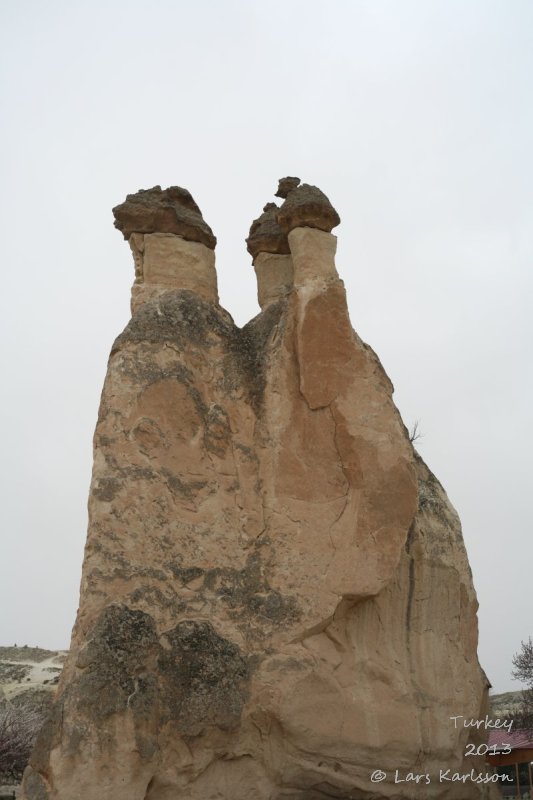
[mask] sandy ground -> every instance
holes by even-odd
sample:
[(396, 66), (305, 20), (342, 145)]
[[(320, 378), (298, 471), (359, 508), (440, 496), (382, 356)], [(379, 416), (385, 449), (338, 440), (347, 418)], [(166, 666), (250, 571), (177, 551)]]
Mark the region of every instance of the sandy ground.
[(9, 700), (26, 691), (33, 690), (54, 689), (66, 658), (68, 651), (49, 651), (36, 648), (28, 648), (0, 647), (0, 693)]

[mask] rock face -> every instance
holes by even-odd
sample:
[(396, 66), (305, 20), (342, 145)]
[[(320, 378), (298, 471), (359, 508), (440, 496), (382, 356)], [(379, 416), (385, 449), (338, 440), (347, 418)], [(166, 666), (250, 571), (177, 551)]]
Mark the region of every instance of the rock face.
[[(395, 771), (430, 774), (423, 797), (464, 799), (487, 797), (484, 786), (438, 782), (440, 768), (466, 772), (482, 763), (463, 757), (473, 729), (455, 727), (449, 716), (479, 719), (486, 713), (486, 681), (477, 661), (477, 604), (458, 519), (439, 483), (416, 454), (392, 399), (393, 388), (374, 352), (351, 330), (344, 290), (334, 264), (336, 239), (324, 227), (339, 218), (326, 197), (304, 186), (290, 189), (280, 214), (288, 231), (289, 254), (257, 250), (262, 312), (241, 330), (183, 267), (181, 251), (151, 261), (153, 273), (169, 276), (153, 296), (140, 296), (134, 316), (112, 347), (94, 441), (95, 457), (89, 504), (90, 517), (78, 615), (52, 715), (40, 736), (23, 783), (24, 800), (293, 800), (413, 798), (413, 784), (394, 782)], [(376, 768), (389, 776), (377, 788), (370, 776)]]

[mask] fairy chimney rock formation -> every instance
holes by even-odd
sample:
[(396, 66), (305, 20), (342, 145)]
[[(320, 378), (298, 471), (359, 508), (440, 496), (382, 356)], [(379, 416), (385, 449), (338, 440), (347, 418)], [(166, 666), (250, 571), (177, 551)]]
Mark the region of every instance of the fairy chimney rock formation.
[[(322, 191), (291, 177), (280, 180), (281, 205), (269, 204), (253, 224), (247, 241), (257, 275), (261, 313), (240, 329), (217, 301), (213, 236), (188, 191), (177, 187), (139, 192), (114, 209), (116, 224), (132, 247), (136, 264), (132, 319), (112, 346), (94, 440), (94, 463), (89, 502), (89, 526), (76, 624), (51, 716), (39, 736), (23, 781), (22, 800), (372, 800), (379, 799), (480, 800), (489, 795), (484, 784), (439, 782), (439, 770), (484, 770), (483, 759), (467, 757), (466, 746), (483, 741), (478, 730), (454, 725), (450, 718), (484, 719), (488, 686), (477, 659), (477, 603), (458, 518), (442, 487), (414, 450), (392, 398), (393, 388), (376, 355), (351, 328), (343, 285), (334, 263), (338, 214)], [(395, 771), (430, 775), (429, 786), (394, 781)], [(370, 777), (377, 768), (388, 774), (378, 787)]]
[(340, 223), (340, 217), (324, 193), (316, 187), (305, 184), (301, 185), (298, 177), (280, 178), (276, 195), (284, 199), (284, 203), (279, 207), (273, 202), (264, 206), (263, 213), (252, 223), (247, 241), (247, 249), (252, 256), (257, 279), (259, 304), (262, 309), (284, 296), (294, 288), (318, 280), (337, 280), (338, 276), (335, 265), (336, 238), (329, 233)]
[(190, 193), (177, 185), (163, 190), (159, 185), (127, 196), (126, 201), (113, 209), (115, 225), (129, 242), (133, 254), (135, 267), (135, 280), (132, 290), (132, 314), (143, 303), (173, 288), (193, 290), (206, 300), (217, 303), (218, 297), (214, 249), (216, 245), (216, 238), (208, 224), (204, 221), (200, 210)]

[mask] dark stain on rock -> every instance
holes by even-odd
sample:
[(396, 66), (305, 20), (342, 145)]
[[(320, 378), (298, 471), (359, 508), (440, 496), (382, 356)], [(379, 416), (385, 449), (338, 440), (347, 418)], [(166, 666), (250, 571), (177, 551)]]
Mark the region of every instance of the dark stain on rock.
[(130, 379), (140, 384), (144, 390), (151, 385), (163, 380), (175, 380), (188, 387), (193, 385), (193, 374), (184, 364), (178, 361), (164, 367), (160, 366), (152, 356), (159, 352), (160, 348), (154, 344), (154, 348), (148, 347), (146, 353), (123, 352), (120, 367), (122, 373)]
[(114, 437), (110, 437), (104, 434), (97, 433), (95, 436), (95, 445), (100, 447), (104, 447), (111, 446), (115, 443), (116, 439)]
[(241, 569), (226, 567), (218, 567), (207, 569), (196, 567), (185, 567), (175, 562), (169, 562), (165, 565), (180, 582), (185, 585), (203, 576), (203, 583), (197, 591), (200, 597), (206, 600), (208, 594), (219, 599), (228, 607), (230, 617), (238, 621), (246, 627), (252, 626), (257, 630), (258, 621), (274, 623), (285, 623), (297, 621), (301, 615), (296, 599), (290, 596), (285, 596), (270, 586), (264, 572), (259, 553), (249, 554), (245, 566)]
[[(433, 518), (433, 525), (442, 530), (450, 542), (455, 542), (460, 548), (464, 546), (460, 522), (452, 507), (448, 503), (445, 491), (441, 484), (416, 451), (414, 453), (416, 470), (418, 474), (418, 510), (415, 519), (419, 528), (422, 532), (426, 526), (425, 518)], [(450, 545), (443, 542), (440, 546), (446, 548)], [(432, 546), (435, 550), (435, 541)]]
[(102, 501), (111, 502), (115, 497), (119, 491), (122, 485), (121, 481), (117, 478), (113, 477), (103, 477), (96, 480), (96, 485), (92, 488), (92, 493), (94, 497)]
[(207, 725), (214, 725), (224, 730), (234, 729), (239, 723), (242, 710), (247, 697), (251, 666), (248, 659), (243, 656), (237, 645), (219, 636), (209, 622), (188, 620), (180, 623), (164, 636), (169, 649), (162, 650), (158, 660), (158, 669), (162, 678), (165, 715), (164, 721), (172, 721), (183, 735), (198, 736)]
[(119, 554), (108, 551), (102, 550), (102, 553), (108, 561), (116, 564), (108, 574), (104, 573), (100, 568), (96, 567), (89, 573), (89, 577), (104, 581), (117, 579), (126, 580), (131, 580), (133, 577), (138, 578), (149, 578), (166, 582), (168, 575), (162, 570), (144, 565), (135, 564), (127, 561)]
[(148, 665), (156, 659), (159, 646), (153, 619), (145, 613), (118, 605), (112, 605), (105, 609), (94, 627), (92, 636), (78, 656), (77, 666), (83, 670), (79, 678), (71, 687), (79, 710), (88, 716), (104, 719), (129, 707), (138, 713), (148, 709), (156, 700), (156, 676), (147, 671)]
[(113, 472), (114, 476), (104, 476), (96, 479), (92, 492), (93, 496), (100, 500), (109, 502), (113, 500), (125, 483), (142, 480), (161, 483), (165, 484), (173, 495), (178, 495), (190, 501), (194, 501), (198, 493), (207, 485), (207, 481), (184, 481), (177, 475), (166, 468), (154, 469), (148, 467), (134, 466), (120, 466), (114, 456), (110, 453), (105, 453), (106, 464)]
[[(122, 333), (116, 339), (111, 351), (111, 357), (129, 343), (158, 344), (169, 343), (182, 353), (191, 344), (205, 349), (218, 340), (227, 355), (224, 361), (224, 383), (222, 388), (228, 392), (241, 387), (245, 389), (249, 402), (257, 413), (260, 409), (265, 383), (265, 371), (266, 351), (271, 333), (279, 323), (286, 305), (286, 300), (281, 300), (271, 305), (241, 329), (236, 326), (227, 312), (187, 290), (176, 290), (167, 292), (158, 298), (144, 303), (136, 312)], [(185, 384), (197, 404), (198, 410), (208, 429), (208, 410), (194, 385), (191, 373), (182, 365), (176, 365), (172, 370), (159, 368), (148, 359), (138, 358), (125, 354), (123, 369), (145, 386), (152, 382), (173, 376)], [(216, 436), (209, 439), (211, 445)]]
[[(181, 622), (159, 637), (152, 616), (119, 604), (109, 606), (102, 612), (85, 645), (80, 651), (75, 665), (78, 675), (55, 701), (48, 721), (39, 736), (32, 758), (33, 769), (46, 775), (49, 751), (60, 744), (71, 753), (78, 750), (84, 729), (96, 730), (102, 739), (109, 735), (107, 720), (117, 713), (129, 712), (134, 716), (136, 745), (142, 758), (151, 759), (157, 749), (157, 731), (169, 721), (184, 735), (196, 736), (210, 724), (228, 730), (237, 727), (247, 695), (250, 676), (256, 661), (243, 655), (237, 645), (219, 635), (209, 622), (189, 619)], [(64, 707), (68, 718), (76, 720), (76, 725), (70, 733), (62, 724)]]
[(259, 464), (259, 460), (255, 451), (250, 447), (243, 444), (239, 442), (235, 442), (235, 449), (244, 455), (243, 456), (246, 460), (255, 464)]
[(231, 371), (232, 363), (237, 366), (241, 382), (246, 389), (249, 401), (256, 414), (260, 413), (266, 381), (266, 368), (268, 344), (272, 333), (281, 322), (287, 303), (286, 299), (282, 299), (277, 302), (271, 304), (252, 320), (245, 325), (232, 340), (230, 344), (230, 351), (232, 358), (226, 365), (226, 371)]
[(136, 589), (129, 595), (131, 602), (137, 604), (141, 602), (147, 603), (149, 607), (156, 607), (167, 609), (171, 609), (176, 613), (181, 613), (186, 610), (187, 604), (174, 593), (169, 596), (156, 587), (143, 586)]
[(207, 412), (205, 420), (206, 424), (204, 439), (205, 446), (208, 451), (220, 457), (224, 457), (228, 447), (231, 442), (231, 429), (228, 416), (225, 410), (218, 405), (213, 405)]
[(175, 577), (184, 585), (186, 585), (192, 581), (204, 575), (206, 571), (203, 569), (198, 567), (182, 568), (178, 566), (173, 562), (169, 562), (164, 566), (167, 566)]
[(173, 473), (163, 467), (160, 472), (163, 477), (165, 482), (173, 494), (177, 494), (182, 496), (189, 500), (193, 500), (199, 491), (207, 485), (207, 481), (195, 481), (186, 483)]
[(199, 297), (196, 293), (186, 290), (168, 291), (156, 299), (142, 304), (133, 316), (123, 332), (118, 336), (113, 345), (111, 356), (125, 344), (132, 342), (171, 343), (181, 350), (189, 343), (204, 346), (211, 341), (214, 333), (224, 339), (229, 339), (237, 329), (230, 317), (223, 309)]

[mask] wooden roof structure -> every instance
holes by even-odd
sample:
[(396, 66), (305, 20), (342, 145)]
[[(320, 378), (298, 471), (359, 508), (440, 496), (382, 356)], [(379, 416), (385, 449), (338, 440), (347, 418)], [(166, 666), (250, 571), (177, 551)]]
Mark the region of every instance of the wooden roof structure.
[(518, 791), (518, 796), (521, 797), (520, 790), (528, 787), (520, 785), (518, 765), (524, 763), (528, 764), (529, 788), (530, 796), (533, 800), (533, 777), (532, 773), (533, 751), (533, 731), (518, 730), (509, 732), (500, 729), (491, 731), (489, 736), (487, 760), (493, 767), (514, 765), (516, 772), (516, 787)]

